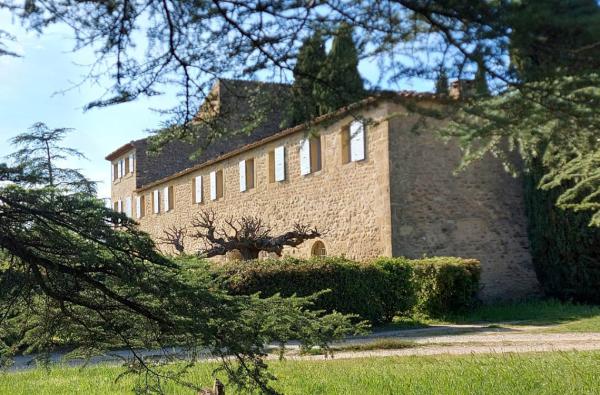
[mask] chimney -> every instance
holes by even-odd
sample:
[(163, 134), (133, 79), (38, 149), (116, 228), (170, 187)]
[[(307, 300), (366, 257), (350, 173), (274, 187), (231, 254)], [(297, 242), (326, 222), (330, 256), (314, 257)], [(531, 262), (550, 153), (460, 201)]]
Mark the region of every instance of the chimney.
[(449, 93), (449, 97), (456, 100), (465, 98), (473, 95), (475, 86), (474, 85), (474, 80), (456, 80), (450, 83)]

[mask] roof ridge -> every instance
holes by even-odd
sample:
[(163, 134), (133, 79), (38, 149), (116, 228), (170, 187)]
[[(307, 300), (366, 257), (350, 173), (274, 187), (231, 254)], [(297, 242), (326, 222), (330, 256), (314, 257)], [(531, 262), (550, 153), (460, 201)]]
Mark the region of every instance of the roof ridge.
[(169, 180), (192, 172), (236, 155), (247, 150), (278, 139), (287, 135), (298, 132), (319, 124), (325, 121), (330, 120), (364, 106), (376, 103), (380, 100), (388, 99), (392, 100), (397, 99), (444, 99), (446, 97), (429, 92), (401, 91), (387, 91), (372, 95), (361, 100), (342, 107), (335, 111), (319, 116), (308, 122), (299, 124), (280, 130), (275, 133), (252, 142), (247, 143), (241, 146), (223, 153), (211, 159), (199, 162), (163, 177), (159, 178), (147, 183), (143, 184), (136, 188), (136, 191), (142, 191)]
[(281, 82), (264, 81), (236, 78), (231, 78), (217, 77), (216, 80), (217, 81), (235, 82), (252, 83), (258, 85), (270, 85), (291, 86), (292, 84), (293, 83)]

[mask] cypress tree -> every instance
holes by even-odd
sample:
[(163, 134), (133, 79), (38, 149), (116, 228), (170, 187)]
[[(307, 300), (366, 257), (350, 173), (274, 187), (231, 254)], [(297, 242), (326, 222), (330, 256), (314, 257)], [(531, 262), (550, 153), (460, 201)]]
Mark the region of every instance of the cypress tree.
[(325, 45), (320, 32), (315, 32), (313, 35), (304, 40), (302, 45), (299, 51), (297, 61), (293, 71), (294, 79), (294, 83), (292, 87), (292, 98), (286, 119), (288, 126), (302, 123), (310, 120), (318, 115), (318, 108), (316, 99), (314, 96), (315, 87), (317, 84), (317, 79), (326, 57)]
[[(548, 170), (544, 163), (544, 157), (554, 155), (546, 152), (549, 141), (542, 141), (539, 145), (537, 157), (526, 162), (528, 172), (525, 177), (525, 192), (532, 257), (537, 276), (546, 295), (563, 299), (600, 303), (600, 229), (588, 226), (591, 216), (590, 212), (579, 212), (561, 209), (556, 206), (557, 198), (571, 185), (567, 183), (549, 190), (540, 189), (539, 184)], [(577, 28), (582, 17), (598, 20), (600, 16), (600, 8), (594, 0), (575, 0), (567, 3), (557, 0), (542, 0), (525, 2), (513, 18), (513, 31), (511, 39), (511, 63), (523, 81), (542, 81), (557, 72), (576, 73), (580, 67), (594, 67), (592, 63), (573, 62), (569, 57), (572, 49), (594, 44), (597, 40), (592, 23), (587, 24), (585, 29)], [(549, 45), (554, 50), (547, 50)], [(556, 58), (557, 53), (563, 54)]]
[[(525, 176), (525, 196), (528, 219), (528, 230), (533, 262), (537, 277), (545, 294), (552, 297), (583, 302), (600, 303), (600, 293), (598, 289), (600, 282), (600, 229), (588, 226), (591, 214), (587, 212), (576, 212), (561, 209), (556, 206), (556, 200), (567, 186), (559, 187), (547, 191), (539, 189), (539, 183), (546, 171), (541, 159), (534, 159), (528, 163), (528, 172)], [(542, 146), (540, 152), (544, 151)]]
[(488, 86), (486, 74), (484, 69), (480, 64), (474, 78), (474, 84), (475, 94), (479, 96), (485, 96), (490, 94), (489, 86)]
[(315, 88), (315, 95), (317, 102), (320, 115), (334, 111), (346, 105), (360, 100), (365, 97), (365, 91), (363, 85), (363, 81), (358, 70), (358, 53), (353, 39), (351, 26), (347, 24), (342, 24), (336, 32), (333, 40), (332, 47), (319, 74), (319, 83)]
[(485, 63), (484, 58), (481, 52), (477, 51), (476, 59), (477, 66), (477, 70), (474, 77), (474, 93), (478, 96), (486, 96), (490, 94), (489, 85), (488, 87), (487, 77), (485, 69)]
[(439, 73), (436, 81), (435, 88), (435, 93), (439, 95), (448, 95), (449, 91), (448, 87), (449, 83), (447, 74), (444, 68), (442, 68)]

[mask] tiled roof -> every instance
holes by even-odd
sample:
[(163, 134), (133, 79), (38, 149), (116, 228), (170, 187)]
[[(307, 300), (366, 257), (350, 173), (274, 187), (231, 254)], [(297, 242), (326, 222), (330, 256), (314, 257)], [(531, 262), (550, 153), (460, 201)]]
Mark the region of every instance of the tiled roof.
[(309, 124), (304, 124), (298, 125), (282, 130), (274, 125), (273, 129), (260, 130), (242, 139), (228, 139), (224, 142), (218, 142), (214, 143), (215, 147), (219, 147), (221, 149), (207, 149), (203, 155), (191, 165), (178, 171), (172, 172), (163, 177), (150, 181), (142, 183), (138, 183), (138, 190), (143, 190), (189, 173), (233, 156), (250, 149), (280, 138), (303, 130), (311, 126), (345, 115), (365, 106), (371, 105), (376, 103), (383, 99), (396, 101), (405, 99), (412, 100), (432, 100), (444, 102), (448, 100), (448, 97), (425, 92), (404, 91), (398, 92), (384, 91), (355, 103), (349, 105), (334, 112), (317, 117)]
[[(284, 99), (290, 92), (290, 85), (250, 81), (220, 79), (212, 89), (217, 96), (216, 104), (220, 115), (214, 123), (209, 116), (204, 116), (204, 124), (198, 121), (200, 115), (195, 119), (200, 130), (196, 133), (201, 137), (194, 143), (175, 140), (169, 143), (157, 154), (148, 153), (149, 139), (142, 139), (126, 144), (107, 156), (106, 160), (112, 160), (132, 149), (136, 149), (137, 176), (136, 180), (137, 188), (147, 185), (198, 164), (212, 160), (226, 153), (279, 132), (284, 118), (284, 105), (289, 101)], [(220, 131), (227, 138), (215, 138), (211, 142), (202, 136), (213, 135)], [(251, 133), (240, 132), (244, 126), (253, 122), (256, 126)], [(189, 158), (195, 153), (200, 153), (193, 159)]]
[[(195, 144), (177, 140), (170, 142), (157, 154), (148, 153), (149, 139), (142, 139), (129, 142), (106, 156), (106, 160), (113, 160), (135, 148), (137, 169), (136, 189), (145, 189), (161, 182), (184, 174), (256, 146), (306, 128), (306, 123), (282, 130), (286, 108), (282, 108), (289, 102), (286, 98), (290, 93), (290, 85), (250, 81), (219, 79), (210, 94), (216, 95), (206, 101), (200, 110), (197, 120), (209, 105), (218, 107), (219, 115), (214, 123), (209, 121), (210, 125), (200, 126), (199, 137)], [(407, 91), (397, 92), (384, 91), (331, 113), (319, 117), (312, 121), (311, 126), (384, 98), (393, 99), (441, 99), (432, 93)], [(228, 137), (216, 138), (209, 142), (204, 136), (213, 134), (218, 130)], [(251, 133), (240, 133), (243, 127), (254, 121), (257, 122)], [(204, 115), (205, 120), (211, 118)]]

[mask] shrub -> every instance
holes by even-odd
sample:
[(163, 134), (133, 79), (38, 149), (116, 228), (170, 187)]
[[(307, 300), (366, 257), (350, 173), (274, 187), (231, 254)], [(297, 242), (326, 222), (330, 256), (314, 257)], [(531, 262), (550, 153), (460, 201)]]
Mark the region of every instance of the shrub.
[(376, 265), (361, 263), (342, 258), (328, 258), (304, 260), (288, 258), (281, 260), (252, 261), (225, 265), (220, 270), (220, 281), (231, 293), (237, 295), (259, 293), (266, 297), (278, 293), (284, 296), (296, 295), (305, 296), (329, 289), (315, 301), (315, 308), (330, 312), (335, 311), (348, 314), (355, 314), (374, 323), (388, 322), (401, 309), (408, 310), (413, 303), (393, 300), (388, 291), (391, 287), (400, 288), (410, 288), (410, 275), (407, 270), (403, 280), (400, 269), (395, 275), (393, 286), (389, 273)]
[(458, 312), (471, 306), (479, 289), (480, 269), (479, 261), (474, 259), (465, 259), (453, 257), (437, 257), (417, 260), (412, 261), (413, 269), (413, 281), (415, 289), (416, 304), (414, 310), (419, 313), (435, 316)]
[(327, 258), (304, 260), (292, 258), (273, 260), (239, 262), (213, 266), (215, 279), (233, 295), (247, 295), (258, 293), (265, 297), (279, 293), (283, 296), (306, 296), (325, 290), (331, 290), (321, 295), (315, 302), (315, 308), (329, 312), (336, 311), (347, 314), (355, 314), (376, 324), (390, 321), (395, 315), (405, 315), (415, 311), (432, 315), (438, 315), (462, 310), (471, 304), (479, 285), (479, 261), (447, 257), (416, 260), (401, 258), (379, 258), (369, 263), (361, 263), (343, 258)]
[(538, 184), (546, 171), (538, 159), (529, 164), (529, 171), (525, 175), (525, 199), (528, 217), (528, 231), (533, 262), (537, 277), (545, 294), (550, 297), (587, 303), (600, 303), (600, 228), (588, 226), (591, 216), (590, 212), (575, 212), (571, 210), (562, 210), (556, 206), (556, 200), (570, 185), (563, 185), (548, 191), (539, 189)]
[(404, 258), (385, 258), (381, 257), (371, 263), (386, 273), (386, 286), (382, 291), (382, 297), (386, 311), (385, 316), (387, 320), (391, 320), (395, 315), (405, 315), (411, 312), (416, 301), (414, 282), (412, 281), (413, 273), (413, 269), (409, 260)]

